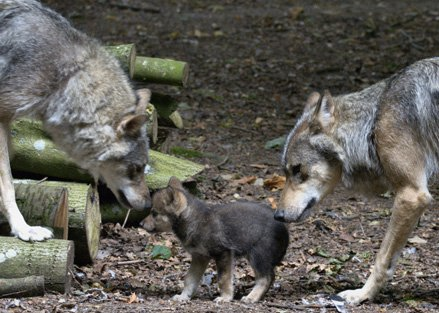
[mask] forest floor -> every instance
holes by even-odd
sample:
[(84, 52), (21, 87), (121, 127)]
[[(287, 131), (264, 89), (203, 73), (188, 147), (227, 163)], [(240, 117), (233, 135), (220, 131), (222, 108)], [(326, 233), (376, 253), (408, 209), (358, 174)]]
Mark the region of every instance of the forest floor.
[[(185, 124), (184, 130), (170, 130), (166, 141), (156, 148), (170, 153), (178, 147), (197, 152), (188, 154), (191, 160), (205, 165), (205, 170), (196, 179), (200, 197), (210, 202), (223, 202), (244, 199), (273, 203), (279, 200), (279, 186), (264, 187), (261, 181), (274, 181), (277, 175), (284, 175), (280, 166), (281, 147), (274, 140), (287, 134), (301, 113), (306, 98), (313, 91), (330, 90), (333, 95), (361, 89), (388, 76), (416, 60), (437, 55), (439, 48), (439, 8), (436, 1), (370, 1), (240, 0), (236, 1), (188, 0), (80, 0), (76, 1), (44, 0), (46, 4), (63, 14), (78, 28), (108, 44), (136, 43), (139, 55), (177, 59), (190, 63), (190, 79), (187, 88), (150, 85), (151, 90), (164, 92), (178, 99)], [(387, 196), (365, 199), (340, 187), (315, 208), (313, 216), (303, 223), (289, 225), (290, 245), (284, 261), (277, 269), (275, 282), (261, 303), (245, 304), (238, 300), (251, 289), (254, 277), (246, 262), (237, 260), (235, 276), (235, 300), (230, 303), (218, 304), (212, 301), (217, 294), (215, 266), (211, 264), (195, 298), (188, 303), (173, 303), (169, 298), (180, 292), (190, 259), (172, 234), (151, 235), (141, 228), (107, 224), (103, 226), (101, 248), (96, 264), (76, 268), (72, 293), (68, 295), (48, 294), (44, 297), (0, 300), (0, 312), (303, 312), (337, 312), (329, 296), (346, 289), (361, 287), (368, 275), (390, 216), (392, 198)], [(376, 298), (357, 307), (345, 306), (346, 312), (439, 312), (439, 207), (435, 202), (433, 207), (426, 211), (404, 250), (393, 279)], [(151, 257), (151, 248), (155, 245), (164, 245), (172, 251), (172, 256), (164, 259)], [(430, 188), (436, 200), (439, 195), (436, 184)]]

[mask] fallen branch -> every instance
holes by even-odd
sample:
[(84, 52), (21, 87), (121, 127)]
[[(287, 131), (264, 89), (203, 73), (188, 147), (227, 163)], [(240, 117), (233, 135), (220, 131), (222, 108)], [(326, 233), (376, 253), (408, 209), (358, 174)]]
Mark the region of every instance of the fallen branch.
[(0, 298), (22, 297), (43, 296), (45, 291), (44, 288), (44, 276), (27, 276), (29, 277), (18, 278), (14, 278), (6, 279), (0, 278)]
[(137, 56), (135, 60), (135, 65), (133, 77), (134, 80), (151, 83), (181, 86), (186, 87), (189, 75), (189, 65), (185, 62), (173, 60), (147, 57)]

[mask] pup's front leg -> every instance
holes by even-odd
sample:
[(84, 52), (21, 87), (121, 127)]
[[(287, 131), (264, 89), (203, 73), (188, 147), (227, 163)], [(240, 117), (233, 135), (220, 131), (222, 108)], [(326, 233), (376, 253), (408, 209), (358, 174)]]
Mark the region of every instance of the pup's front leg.
[(232, 252), (228, 251), (229, 252), (224, 252), (221, 256), (215, 259), (218, 275), (218, 281), (220, 293), (220, 296), (213, 301), (218, 302), (228, 302), (233, 300), (233, 256)]
[(202, 256), (193, 254), (190, 268), (184, 282), (184, 288), (181, 294), (173, 296), (172, 299), (174, 301), (189, 301), (195, 293), (200, 281), (202, 276), (206, 269), (209, 262), (209, 258)]
[(9, 130), (8, 124), (0, 123), (0, 192), (1, 204), (0, 208), (8, 221), (13, 235), (25, 241), (41, 241), (52, 237), (52, 232), (45, 228), (37, 226), (29, 226), (25, 221), (17, 206), (15, 199), (15, 193), (11, 171), (10, 167), (8, 150)]
[(371, 274), (362, 288), (354, 290), (347, 290), (338, 294), (350, 304), (357, 305), (366, 300), (372, 299), (393, 275), (400, 252), (406, 243), (409, 235), (427, 206), (431, 203), (431, 196), (426, 187), (417, 189), (411, 187), (407, 187), (400, 190), (396, 196), (389, 225), (377, 256), (373, 270)]

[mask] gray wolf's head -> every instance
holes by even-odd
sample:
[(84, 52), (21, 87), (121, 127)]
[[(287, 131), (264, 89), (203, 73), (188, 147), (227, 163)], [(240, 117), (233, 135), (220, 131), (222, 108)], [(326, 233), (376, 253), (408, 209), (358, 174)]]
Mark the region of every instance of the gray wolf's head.
[(325, 92), (324, 97), (317, 93), (311, 94), (307, 101), (303, 114), (289, 135), (285, 144), (282, 159), (282, 164), (286, 177), (286, 183), (281, 195), (279, 208), (275, 213), (275, 219), (286, 222), (301, 221), (310, 215), (312, 207), (326, 195), (332, 191), (341, 178), (342, 168), (343, 151), (339, 144), (332, 137), (333, 130), (337, 125), (337, 114), (334, 101), (329, 92)]
[(168, 186), (155, 192), (152, 199), (152, 205), (151, 214), (144, 219), (141, 224), (148, 232), (155, 232), (172, 231), (172, 221), (179, 217), (184, 212), (188, 209), (188, 203), (184, 189), (180, 181), (175, 177), (171, 177), (169, 181)]
[(148, 210), (151, 206), (150, 194), (145, 182), (145, 170), (148, 160), (148, 141), (146, 129), (146, 123), (147, 117), (145, 113), (146, 106), (149, 102), (151, 92), (147, 89), (137, 90), (138, 102), (135, 112), (125, 116), (118, 122), (114, 138), (110, 145), (98, 156), (98, 160), (96, 168), (90, 169), (94, 176), (102, 179), (117, 198), (120, 203), (126, 207), (141, 210)]

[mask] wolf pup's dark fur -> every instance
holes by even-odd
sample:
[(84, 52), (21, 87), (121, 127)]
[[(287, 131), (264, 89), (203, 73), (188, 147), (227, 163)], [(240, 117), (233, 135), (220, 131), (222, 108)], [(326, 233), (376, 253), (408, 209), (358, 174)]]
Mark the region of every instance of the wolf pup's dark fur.
[(98, 42), (73, 28), (62, 16), (32, 0), (1, 0), (0, 5), (0, 204), (0, 210), (6, 217), (10, 225), (12, 234), (23, 240), (39, 241), (52, 237), (50, 230), (36, 226), (29, 226), (25, 221), (16, 204), (8, 153), (9, 125), (16, 118), (27, 116), (42, 120), (45, 129), (59, 148), (65, 151), (77, 164), (91, 173), (95, 179), (102, 178), (123, 205), (132, 208), (142, 210), (149, 208), (151, 204), (148, 188), (145, 184), (144, 171), (148, 158), (148, 145), (145, 123), (146, 119), (145, 108), (150, 96), (149, 90), (143, 90), (136, 93), (132, 88), (127, 77), (114, 57), (109, 54)]
[(233, 256), (245, 256), (248, 260), (255, 273), (256, 281), (255, 286), (249, 294), (241, 299), (245, 302), (258, 302), (269, 288), (274, 278), (274, 267), (280, 263), (286, 252), (289, 238), (287, 229), (284, 224), (273, 219), (273, 211), (269, 206), (250, 202), (239, 202), (217, 205), (207, 205), (185, 191), (179, 180), (173, 177), (169, 182), (168, 187), (156, 192), (153, 197), (153, 205), (151, 213), (143, 222), (144, 228), (149, 231), (172, 231), (177, 235), (183, 246), (192, 256), (191, 266), (185, 280), (184, 288), (181, 294), (173, 297), (174, 300), (181, 301), (189, 300), (194, 294), (210, 259), (214, 259), (217, 267), (220, 295), (215, 301), (231, 301), (233, 297)]

